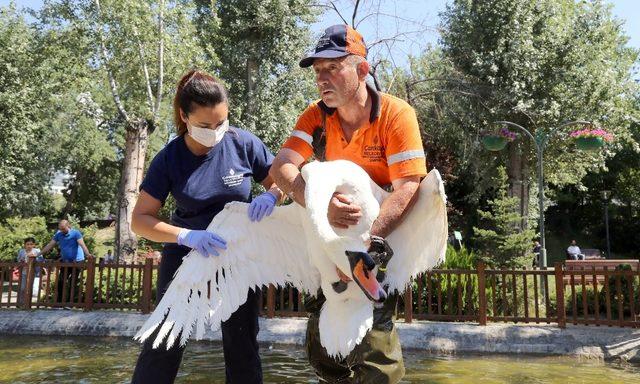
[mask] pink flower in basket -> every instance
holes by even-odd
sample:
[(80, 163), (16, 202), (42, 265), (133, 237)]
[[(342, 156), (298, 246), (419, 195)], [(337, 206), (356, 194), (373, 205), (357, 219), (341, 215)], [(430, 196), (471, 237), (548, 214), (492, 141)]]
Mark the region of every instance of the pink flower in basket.
[(585, 129), (577, 130), (571, 133), (570, 136), (572, 138), (582, 138), (597, 137), (601, 137), (604, 141), (609, 142), (613, 140), (613, 135), (609, 133), (602, 129), (593, 129), (587, 128)]
[(500, 136), (506, 139), (510, 142), (516, 139), (517, 138), (517, 134), (511, 131), (507, 128), (506, 127), (502, 127), (498, 133), (498, 136)]

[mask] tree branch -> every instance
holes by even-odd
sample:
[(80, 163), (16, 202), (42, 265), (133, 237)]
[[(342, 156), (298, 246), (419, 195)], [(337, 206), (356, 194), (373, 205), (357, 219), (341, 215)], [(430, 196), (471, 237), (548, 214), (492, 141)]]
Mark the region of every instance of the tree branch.
[(398, 38), (402, 36), (409, 36), (407, 35), (418, 33), (423, 31), (417, 30), (416, 31), (412, 31), (404, 32), (399, 33), (394, 36), (377, 40), (370, 44), (368, 48), (369, 49), (373, 48), (374, 46), (388, 41), (396, 41), (400, 40)]
[(467, 96), (480, 97), (481, 95), (475, 93), (458, 90), (444, 89), (437, 89), (432, 91), (420, 93), (414, 96), (414, 99), (434, 94), (447, 92), (456, 93)]
[(356, 28), (355, 20), (357, 15), (358, 5), (359, 7), (360, 0), (356, 0), (352, 17), (352, 22), (351, 24), (354, 29)]
[(118, 111), (121, 117), (128, 123), (131, 123), (119, 95), (117, 84), (109, 65), (109, 58), (104, 38), (101, 22), (101, 9), (99, 0), (94, 0), (97, 12), (97, 28), (103, 62), (108, 76), (111, 92)]
[(149, 75), (148, 69), (144, 55), (144, 49), (137, 28), (134, 23), (133, 28), (133, 33), (137, 43), (140, 60), (145, 82), (147, 97), (147, 102), (149, 109), (152, 113), (154, 112), (153, 105), (153, 97)]
[(158, 118), (160, 106), (162, 98), (163, 88), (164, 66), (164, 25), (163, 21), (164, 15), (164, 8), (165, 2), (164, 0), (160, 0), (160, 5), (158, 21), (159, 44), (158, 49), (158, 77), (156, 93), (156, 103), (153, 109), (153, 117), (154, 123)]
[(357, 24), (355, 30), (363, 22), (367, 19), (374, 16), (378, 17), (382, 16), (398, 20), (403, 22), (421, 26), (426, 30), (432, 29), (437, 31), (437, 27), (426, 26), (415, 20), (398, 16), (397, 15), (383, 12), (371, 12), (359, 20)]
[(349, 24), (339, 11), (335, 5), (333, 1), (330, 1), (330, 3), (332, 7), (334, 10), (342, 20), (344, 23), (345, 24)]

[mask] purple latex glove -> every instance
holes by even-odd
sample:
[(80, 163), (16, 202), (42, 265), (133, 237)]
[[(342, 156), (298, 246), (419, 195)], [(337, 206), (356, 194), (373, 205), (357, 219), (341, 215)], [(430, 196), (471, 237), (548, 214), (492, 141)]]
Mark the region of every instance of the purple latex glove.
[(277, 201), (276, 197), (270, 192), (265, 192), (255, 198), (251, 203), (248, 210), (248, 214), (251, 221), (260, 221), (263, 217), (268, 216), (272, 213)]
[(206, 257), (212, 255), (219, 256), (218, 249), (226, 249), (226, 241), (216, 234), (203, 230), (196, 230), (182, 229), (177, 237), (177, 243), (194, 249), (202, 255)]

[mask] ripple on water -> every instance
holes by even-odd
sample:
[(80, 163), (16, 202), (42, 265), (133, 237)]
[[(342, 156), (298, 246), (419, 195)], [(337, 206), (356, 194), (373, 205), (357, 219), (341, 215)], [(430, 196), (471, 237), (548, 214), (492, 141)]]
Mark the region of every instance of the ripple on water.
[[(0, 337), (0, 383), (30, 384), (35, 383), (87, 383), (129, 383), (140, 346), (129, 338), (108, 338), (33, 336), (4, 336)], [(572, 358), (525, 356), (513, 357), (489, 355), (436, 356), (414, 351), (404, 352), (407, 373), (402, 383), (435, 383), (439, 384), (504, 383), (528, 384), (549, 383), (605, 383), (609, 384), (638, 382), (640, 367), (626, 364), (611, 364), (598, 361)], [(291, 384), (312, 383), (318, 382), (307, 362), (304, 350), (300, 347), (276, 345), (271, 347), (262, 346), (261, 352), (265, 383)], [(221, 344), (214, 342), (191, 343), (185, 353), (177, 383), (205, 383), (224, 384), (224, 363)]]

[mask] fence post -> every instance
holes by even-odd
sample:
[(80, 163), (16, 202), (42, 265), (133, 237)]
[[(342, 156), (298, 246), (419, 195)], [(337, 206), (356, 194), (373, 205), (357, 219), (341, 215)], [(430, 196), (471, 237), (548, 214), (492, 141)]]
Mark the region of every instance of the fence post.
[(29, 255), (26, 261), (27, 272), (25, 277), (26, 281), (24, 282), (25, 286), (22, 299), (23, 305), (23, 309), (30, 309), (32, 301), (32, 292), (33, 284), (35, 276), (35, 269), (34, 264), (36, 259), (35, 255)]
[(478, 315), (478, 319), (479, 325), (485, 326), (487, 323), (487, 308), (486, 289), (485, 264), (480, 261), (477, 265), (478, 285), (479, 311)]
[(143, 291), (141, 301), (142, 299), (141, 309), (143, 314), (147, 314), (150, 313), (151, 306), (152, 290), (153, 258), (146, 258), (143, 270), (143, 279), (142, 283)]
[(562, 263), (556, 261), (555, 266), (556, 294), (557, 320), (559, 328), (566, 328), (566, 316), (564, 304), (564, 287), (563, 274)]
[[(404, 297), (404, 315), (405, 323), (412, 323), (413, 318), (412, 295), (412, 283), (411, 279), (409, 283), (406, 287)], [(418, 292), (418, 297), (420, 297), (420, 292)]]
[(267, 292), (267, 318), (274, 318), (275, 316), (275, 287), (273, 284), (269, 284)]
[(86, 261), (87, 270), (85, 288), (85, 304), (84, 311), (91, 311), (93, 307), (94, 301), (94, 293), (95, 281), (94, 283), (95, 275), (95, 257), (89, 256)]

